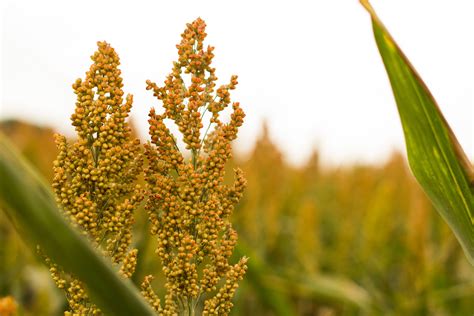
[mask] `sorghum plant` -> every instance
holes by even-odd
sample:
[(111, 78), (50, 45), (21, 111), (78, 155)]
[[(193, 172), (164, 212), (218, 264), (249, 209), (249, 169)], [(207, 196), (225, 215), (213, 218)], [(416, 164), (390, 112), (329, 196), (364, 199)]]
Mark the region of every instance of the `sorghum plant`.
[[(127, 94), (124, 102), (124, 94), (118, 56), (112, 47), (105, 42), (98, 42), (98, 50), (92, 57), (93, 63), (86, 75), (85, 80), (77, 79), (73, 86), (77, 99), (75, 112), (71, 117), (72, 124), (75, 128), (78, 138), (73, 144), (68, 143), (64, 136), (56, 135), (56, 142), (60, 153), (54, 163), (54, 173), (53, 188), (59, 205), (66, 215), (94, 245), (118, 267), (123, 276), (129, 278), (135, 270), (137, 249), (130, 249), (134, 211), (144, 195), (136, 181), (142, 170), (143, 159), (138, 139), (132, 139), (130, 127), (126, 120), (132, 105), (133, 97)], [(50, 260), (46, 258), (55, 281), (58, 287), (65, 290), (71, 313), (75, 315), (97, 315), (102, 313), (90, 301), (80, 281), (66, 274)]]
[[(149, 115), (149, 132), (152, 144), (145, 145), (149, 166), (145, 172), (148, 192), (147, 208), (151, 224), (151, 233), (157, 236), (158, 245), (156, 251), (161, 260), (166, 281), (166, 293), (164, 305), (162, 307), (150, 284), (152, 277), (148, 276), (142, 286), (144, 294), (156, 310), (166, 315), (193, 315), (202, 311), (202, 315), (227, 315), (232, 307), (232, 298), (246, 270), (247, 257), (242, 258), (235, 264), (230, 264), (229, 260), (237, 241), (237, 232), (232, 228), (230, 217), (235, 205), (242, 195), (246, 182), (240, 169), (235, 170), (235, 182), (231, 187), (224, 184), (224, 167), (231, 155), (231, 142), (236, 139), (238, 129), (243, 123), (244, 113), (237, 102), (231, 103), (230, 92), (237, 84), (237, 76), (232, 76), (229, 84), (216, 88), (215, 68), (211, 67), (214, 48), (209, 46), (205, 49), (203, 45), (206, 35), (204, 21), (199, 18), (185, 28), (181, 42), (177, 46), (179, 57), (162, 88), (147, 80), (147, 87), (163, 104), (164, 112), (158, 115), (153, 108)], [(179, 148), (177, 140), (165, 124), (165, 120), (173, 120), (182, 135), (182, 141), (189, 153), (189, 157)], [(221, 121), (220, 113), (231, 104), (233, 111), (227, 124)], [(209, 123), (204, 133), (204, 122)]]

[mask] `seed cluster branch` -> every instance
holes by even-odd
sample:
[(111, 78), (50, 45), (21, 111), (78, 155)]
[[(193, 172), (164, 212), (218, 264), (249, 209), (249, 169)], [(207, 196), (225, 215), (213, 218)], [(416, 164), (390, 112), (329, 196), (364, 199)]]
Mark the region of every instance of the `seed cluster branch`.
[[(246, 270), (246, 258), (242, 258), (235, 264), (228, 263), (237, 241), (237, 233), (232, 227), (230, 219), (234, 206), (242, 196), (246, 183), (241, 170), (235, 170), (235, 180), (232, 186), (224, 185), (224, 168), (231, 155), (231, 142), (236, 139), (238, 129), (243, 123), (244, 113), (237, 102), (231, 103), (230, 92), (237, 86), (237, 76), (232, 76), (229, 83), (216, 88), (215, 68), (211, 67), (214, 47), (205, 48), (203, 43), (206, 37), (204, 21), (198, 18), (186, 28), (177, 47), (179, 56), (163, 86), (147, 81), (147, 86), (162, 103), (164, 112), (159, 115), (153, 108), (149, 115), (149, 132), (152, 144), (145, 145), (145, 152), (150, 166), (145, 170), (148, 198), (146, 206), (151, 224), (151, 233), (157, 236), (158, 244), (157, 253), (161, 260), (167, 281), (165, 302), (162, 307), (150, 287), (150, 275), (143, 284), (143, 293), (157, 310), (166, 315), (194, 315), (196, 311), (202, 311), (202, 315), (227, 315), (232, 307), (231, 300)], [(176, 139), (165, 124), (165, 120), (170, 120), (176, 124), (182, 136), (182, 141), (191, 155), (188, 159), (176, 144)], [(219, 114), (228, 107), (232, 108), (229, 122), (224, 124)], [(208, 126), (202, 135), (206, 113), (210, 115)]]
[[(232, 153), (231, 143), (236, 137), (245, 115), (237, 102), (231, 103), (230, 92), (237, 86), (237, 76), (232, 76), (229, 83), (216, 88), (215, 69), (211, 67), (213, 56), (213, 47), (204, 48), (203, 43), (206, 37), (204, 20), (197, 19), (187, 27), (177, 48), (179, 57), (162, 88), (147, 80), (147, 87), (163, 104), (164, 112), (160, 115), (152, 108), (149, 115), (149, 133), (152, 141), (141, 148), (139, 140), (133, 138), (127, 121), (133, 100), (131, 95), (124, 96), (118, 55), (110, 45), (104, 42), (98, 42), (98, 51), (91, 57), (93, 62), (84, 80), (79, 79), (72, 85), (77, 98), (75, 111), (70, 120), (77, 133), (77, 141), (71, 143), (63, 136), (57, 134), (56, 139), (59, 154), (54, 164), (53, 188), (58, 203), (65, 215), (93, 245), (117, 267), (123, 277), (130, 278), (135, 271), (138, 251), (131, 247), (134, 212), (144, 198), (152, 233), (157, 239), (157, 253), (161, 261), (166, 281), (166, 292), (163, 305), (152, 286), (153, 275), (145, 276), (141, 286), (141, 293), (159, 315), (228, 315), (232, 307), (232, 298), (247, 268), (245, 256), (232, 265), (229, 261), (237, 241), (237, 232), (232, 228), (230, 217), (247, 184), (241, 169), (236, 169), (234, 183), (229, 186), (224, 184), (224, 168)], [(46, 255), (45, 260), (58, 287), (65, 290), (69, 306), (66, 315), (102, 315), (101, 311), (91, 302), (82, 283), (66, 273)], [(180, 140), (173, 135), (165, 124), (165, 120), (174, 122), (182, 135), (183, 151), (179, 149)], [(232, 109), (228, 123), (221, 120), (221, 113), (227, 108)], [(137, 184), (138, 176), (145, 175), (146, 189)], [(144, 157), (149, 161), (144, 171)]]
[[(58, 204), (73, 224), (106, 256), (120, 268), (120, 273), (125, 277), (130, 278), (134, 271), (137, 257), (137, 250), (131, 248), (133, 217), (134, 211), (142, 200), (144, 195), (143, 189), (136, 184), (138, 175), (143, 171), (143, 157), (139, 140), (132, 138), (130, 127), (126, 120), (132, 107), (133, 96), (128, 95), (123, 99), (123, 86), (119, 64), (119, 57), (111, 46), (105, 42), (98, 42), (98, 50), (91, 58), (93, 62), (84, 80), (77, 79), (73, 86), (77, 99), (75, 112), (70, 118), (79, 138), (71, 144), (62, 135), (56, 135), (56, 143), (60, 152), (54, 164), (53, 188)], [(91, 303), (80, 281), (66, 274), (47, 257), (45, 262), (50, 266), (50, 270), (57, 285), (65, 290), (70, 309), (66, 314), (81, 315), (101, 315), (100, 310)]]

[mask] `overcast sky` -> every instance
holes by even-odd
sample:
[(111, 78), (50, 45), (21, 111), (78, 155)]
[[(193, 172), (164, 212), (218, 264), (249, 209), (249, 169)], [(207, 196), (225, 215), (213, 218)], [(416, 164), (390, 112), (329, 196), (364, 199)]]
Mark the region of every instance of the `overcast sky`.
[[(263, 118), (268, 120), (273, 138), (292, 162), (301, 164), (315, 147), (320, 149), (323, 161), (333, 164), (358, 161), (373, 162), (385, 158), (395, 148), (404, 150), (403, 135), (388, 81), (374, 42), (369, 17), (356, 0), (268, 1), (157, 1), (15, 1), (2, 1), (2, 83), (1, 118), (19, 118), (54, 127), (66, 135), (72, 135), (69, 118), (74, 109), (75, 98), (70, 85), (79, 77), (84, 77), (98, 40), (107, 40), (120, 55), (126, 93), (135, 94), (133, 115), (145, 139), (147, 114), (151, 106), (159, 108), (159, 104), (145, 88), (146, 78), (162, 84), (177, 55), (176, 46), (187, 23), (200, 16), (207, 22), (208, 43), (216, 47), (214, 63), (219, 78), (225, 83), (232, 73), (239, 75), (239, 85), (232, 98), (240, 102), (247, 115), (238, 143), (239, 150), (249, 151), (260, 131)], [(474, 157), (473, 115), (474, 93), (474, 0), (374, 0), (372, 5), (427, 83), (469, 157)]]

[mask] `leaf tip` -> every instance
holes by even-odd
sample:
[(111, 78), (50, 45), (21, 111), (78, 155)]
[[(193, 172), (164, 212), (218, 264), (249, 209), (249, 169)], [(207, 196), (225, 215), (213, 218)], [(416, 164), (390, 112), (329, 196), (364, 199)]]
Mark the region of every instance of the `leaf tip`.
[(360, 4), (372, 15), (375, 15), (375, 12), (372, 6), (369, 1), (370, 0), (359, 0)]

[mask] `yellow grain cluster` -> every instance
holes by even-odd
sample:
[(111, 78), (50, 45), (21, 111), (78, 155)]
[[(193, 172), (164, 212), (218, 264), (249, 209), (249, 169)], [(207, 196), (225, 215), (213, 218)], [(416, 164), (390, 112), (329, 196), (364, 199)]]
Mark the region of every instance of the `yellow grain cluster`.
[[(130, 277), (136, 266), (137, 251), (130, 248), (132, 236), (133, 213), (143, 198), (142, 188), (135, 183), (142, 170), (143, 161), (139, 141), (132, 138), (130, 127), (126, 120), (132, 107), (132, 95), (127, 95), (124, 100), (124, 95), (118, 55), (110, 45), (104, 42), (98, 42), (98, 50), (92, 57), (93, 62), (84, 80), (77, 79), (73, 86), (77, 99), (75, 112), (71, 117), (72, 124), (76, 129), (78, 140), (69, 144), (64, 136), (56, 135), (56, 142), (60, 153), (54, 163), (54, 173), (53, 188), (59, 205), (64, 213), (97, 248), (115, 264), (120, 267), (121, 274), (125, 277)], [(81, 282), (67, 275), (51, 260), (46, 259), (54, 279), (58, 286), (65, 289), (71, 315), (96, 315), (101, 313), (90, 301)]]
[[(243, 174), (239, 169), (235, 170), (235, 181), (230, 187), (224, 184), (225, 165), (231, 157), (231, 143), (237, 136), (238, 129), (243, 123), (244, 113), (237, 102), (231, 104), (230, 91), (237, 85), (237, 76), (232, 76), (230, 83), (217, 88), (215, 70), (211, 65), (213, 57), (213, 47), (204, 48), (205, 26), (204, 20), (198, 19), (187, 26), (177, 47), (179, 57), (163, 86), (147, 81), (148, 87), (163, 104), (164, 112), (158, 115), (154, 109), (150, 110), (149, 132), (153, 143), (145, 147), (149, 165), (145, 173), (148, 186), (148, 202), (146, 207), (152, 224), (151, 232), (156, 235), (158, 242), (157, 252), (162, 262), (167, 291), (162, 314), (170, 315), (187, 310), (203, 309), (203, 315), (224, 315), (229, 313), (235, 291), (246, 270), (246, 258), (242, 258), (234, 266), (228, 262), (237, 241), (237, 234), (229, 220), (235, 205), (241, 197), (246, 184)], [(179, 149), (178, 142), (165, 124), (165, 120), (170, 120), (179, 128), (185, 148), (190, 151), (190, 157), (186, 157), (183, 149)], [(224, 123), (219, 115), (227, 106), (232, 108), (229, 123)], [(144, 282), (144, 291), (148, 292), (148, 283)], [(204, 121), (209, 124), (203, 134)], [(155, 301), (152, 293), (148, 300)]]

